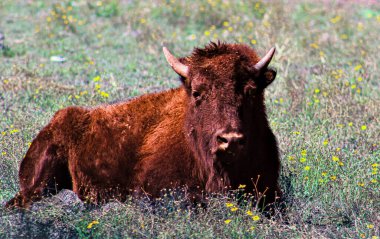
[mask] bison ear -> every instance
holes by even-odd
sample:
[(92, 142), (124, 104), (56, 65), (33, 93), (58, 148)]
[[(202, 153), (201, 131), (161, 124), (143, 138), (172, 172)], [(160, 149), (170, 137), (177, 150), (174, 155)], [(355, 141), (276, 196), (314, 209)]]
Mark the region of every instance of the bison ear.
[(261, 81), (260, 83), (263, 88), (265, 88), (273, 82), (276, 77), (276, 71), (273, 69), (270, 68), (266, 70), (263, 74), (260, 80)]

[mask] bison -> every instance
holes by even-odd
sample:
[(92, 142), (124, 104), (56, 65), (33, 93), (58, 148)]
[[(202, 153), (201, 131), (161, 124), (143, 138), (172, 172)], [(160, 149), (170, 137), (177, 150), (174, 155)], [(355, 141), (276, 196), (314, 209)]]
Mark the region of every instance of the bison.
[(210, 43), (203, 48), (195, 48), (189, 56), (177, 59), (164, 47), (163, 52), (169, 64), (178, 75), (182, 83), (180, 87), (157, 93), (147, 94), (129, 101), (91, 108), (77, 107), (69, 107), (58, 111), (47, 125), (36, 136), (21, 163), (19, 173), (20, 191), (7, 203), (7, 207), (20, 207), (25, 208), (47, 194), (64, 188), (73, 190), (81, 199), (95, 203), (104, 202), (110, 199), (125, 200), (127, 195), (144, 193), (153, 198), (159, 197), (162, 189), (185, 186), (192, 197), (197, 198), (203, 193), (223, 192), (244, 185), (247, 192), (265, 192), (265, 203), (273, 203), (282, 194), (278, 183), (280, 163), (276, 139), (269, 126), (264, 101), (264, 89), (275, 80), (276, 72), (268, 66), (275, 52), (273, 47), (261, 60), (253, 49), (245, 44)]

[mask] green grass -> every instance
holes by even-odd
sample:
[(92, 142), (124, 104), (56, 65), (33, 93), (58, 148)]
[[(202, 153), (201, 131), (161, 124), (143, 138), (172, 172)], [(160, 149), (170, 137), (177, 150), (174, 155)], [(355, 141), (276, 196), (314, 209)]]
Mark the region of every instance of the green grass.
[[(5, 48), (0, 51), (0, 195), (0, 201), (8, 201), (18, 190), (18, 166), (32, 139), (58, 109), (72, 105), (93, 106), (127, 99), (146, 93), (179, 86), (177, 78), (164, 59), (161, 49), (163, 43), (177, 56), (189, 54), (194, 46), (203, 46), (211, 40), (248, 43), (262, 55), (272, 46), (277, 46), (277, 51), (272, 64), (277, 70), (277, 80), (268, 88), (266, 102), (271, 125), (279, 141), (282, 163), (281, 182), (288, 199), (288, 212), (286, 218), (279, 216), (271, 221), (265, 218), (255, 221), (246, 212), (249, 208), (239, 204), (237, 211), (231, 211), (237, 204), (223, 194), (210, 200), (207, 211), (179, 207), (184, 198), (165, 197), (161, 206), (153, 207), (133, 199), (106, 209), (69, 212), (53, 204), (46, 210), (28, 212), (16, 223), (10, 219), (15, 213), (0, 208), (0, 237), (46, 236), (53, 231), (60, 232), (61, 237), (101, 238), (106, 237), (215, 238), (378, 238), (380, 233), (380, 196), (378, 164), (380, 164), (380, 84), (379, 61), (380, 5), (327, 1), (274, 1), (267, 3), (256, 1), (237, 2), (216, 0), (188, 2), (180, 1), (77, 1), (38, 1), (4, 0), (0, 4), (0, 30), (5, 36)], [(51, 56), (63, 56), (67, 61), (60, 63), (51, 61)], [(233, 207), (226, 207), (227, 202), (235, 203)]]

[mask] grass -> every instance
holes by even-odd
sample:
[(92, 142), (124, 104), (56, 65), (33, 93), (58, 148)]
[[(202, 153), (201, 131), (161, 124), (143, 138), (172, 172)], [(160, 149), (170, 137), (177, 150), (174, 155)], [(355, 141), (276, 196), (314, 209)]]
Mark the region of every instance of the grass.
[[(378, 169), (380, 161), (380, 108), (379, 61), (380, 4), (365, 4), (361, 1), (272, 1), (268, 3), (257, 1), (244, 1), (240, 2), (213, 0), (188, 3), (181, 1), (77, 1), (39, 1), (3, 0), (0, 4), (0, 30), (5, 36), (4, 47), (0, 52), (0, 189), (0, 201), (8, 201), (18, 190), (18, 166), (32, 139), (58, 109), (72, 105), (93, 106), (132, 98), (142, 94), (175, 87), (180, 84), (164, 58), (160, 48), (163, 43), (177, 56), (185, 56), (196, 46), (202, 46), (212, 40), (248, 43), (262, 55), (273, 45), (278, 49), (272, 64), (278, 72), (276, 81), (268, 88), (266, 101), (270, 122), (279, 142), (282, 161), (281, 184), (288, 198), (288, 212), (286, 218), (279, 216), (272, 220), (265, 219), (253, 209), (240, 205), (225, 195), (219, 195), (211, 200), (206, 211), (186, 210), (180, 205), (184, 198), (164, 197), (160, 206), (153, 207), (136, 199), (95, 210), (67, 211), (52, 203), (46, 210), (24, 212), (17, 221), (11, 220), (16, 213), (0, 208), (0, 237), (28, 237), (47, 236), (93, 238), (113, 237), (202, 238), (380, 238), (380, 194)], [(64, 57), (65, 62), (54, 62), (54, 56)], [(253, 220), (253, 216), (259, 216), (260, 220)]]

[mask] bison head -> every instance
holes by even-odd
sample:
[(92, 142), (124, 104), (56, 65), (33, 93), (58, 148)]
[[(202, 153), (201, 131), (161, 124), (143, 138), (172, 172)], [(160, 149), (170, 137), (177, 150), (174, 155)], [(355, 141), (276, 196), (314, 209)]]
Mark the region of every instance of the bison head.
[(238, 44), (211, 43), (204, 48), (195, 48), (192, 54), (186, 58), (176, 59), (164, 46), (163, 50), (167, 60), (176, 73), (179, 74), (188, 96), (188, 105), (185, 123), (185, 132), (197, 158), (210, 166), (222, 169), (228, 168), (246, 158), (260, 131), (267, 126), (264, 103), (264, 90), (275, 78), (276, 72), (268, 67), (275, 51), (274, 47), (260, 60), (255, 51), (246, 45)]

